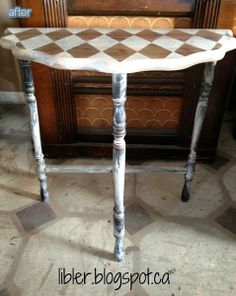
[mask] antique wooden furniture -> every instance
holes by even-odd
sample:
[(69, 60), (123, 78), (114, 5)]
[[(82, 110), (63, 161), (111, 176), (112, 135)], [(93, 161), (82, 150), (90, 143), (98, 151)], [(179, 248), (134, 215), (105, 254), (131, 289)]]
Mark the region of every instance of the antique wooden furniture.
[[(46, 66), (32, 63), (39, 108), (43, 149), (47, 156), (68, 155), (87, 155), (110, 156), (112, 152), (110, 126), (112, 119), (112, 106), (109, 99), (112, 91), (109, 83), (110, 75), (99, 74), (92, 71), (74, 71), (51, 69)], [(128, 92), (130, 99), (127, 106), (127, 120), (129, 133), (127, 137), (127, 158), (186, 158), (191, 140), (191, 133), (202, 73), (202, 65), (196, 65), (186, 70), (175, 72), (152, 71), (128, 75)], [(90, 29), (95, 27), (112, 28), (144, 28), (149, 29), (158, 28), (217, 28), (218, 15), (221, 21), (222, 1), (218, 0), (197, 0), (139, 1), (131, 0), (127, 2), (111, 0), (107, 1), (45, 0), (18, 0), (17, 3), (23, 7), (31, 7), (33, 11), (30, 19), (21, 19), (21, 27), (82, 27)], [(200, 159), (213, 159), (215, 155), (225, 102), (225, 93), (232, 68), (231, 64), (232, 54), (227, 54), (226, 58), (217, 64), (215, 78), (217, 82), (213, 87), (209, 101), (209, 106), (206, 117), (206, 124), (200, 139), (198, 153)], [(154, 109), (154, 114), (158, 114), (158, 119), (154, 116), (152, 121), (147, 121)], [(39, 86), (43, 78), (45, 86), (42, 90)], [(85, 115), (80, 110), (86, 110)]]
[[(113, 172), (114, 178), (114, 197), (115, 201), (114, 212), (114, 235), (116, 239), (115, 248), (116, 259), (120, 261), (123, 257), (123, 238), (125, 230), (124, 223), (124, 192), (125, 172), (172, 172), (185, 173), (185, 180), (182, 195), (182, 201), (187, 201), (189, 197), (190, 187), (196, 164), (196, 150), (207, 108), (208, 99), (214, 76), (215, 63), (223, 58), (226, 52), (236, 48), (236, 41), (229, 30), (211, 30), (195, 29), (161, 30), (126, 29), (122, 30), (112, 29), (96, 29), (90, 30), (78, 28), (72, 29), (40, 28), (24, 29), (12, 28), (5, 31), (5, 36), (1, 38), (0, 44), (4, 47), (11, 50), (16, 57), (20, 60), (23, 72), (26, 96), (30, 111), (32, 136), (34, 145), (34, 151), (38, 166), (41, 196), (43, 201), (48, 201), (46, 173), (60, 172), (64, 173), (89, 172)], [(67, 69), (72, 70), (79, 69), (99, 71), (112, 74), (112, 86), (114, 110), (113, 115), (113, 167), (91, 167), (65, 166), (55, 165), (46, 167), (42, 151), (37, 106), (30, 66), (30, 61), (35, 61), (57, 69)], [(201, 85), (201, 89), (195, 115), (190, 152), (186, 168), (182, 167), (172, 168), (168, 167), (164, 168), (134, 167), (125, 168), (126, 149), (125, 145), (126, 125), (126, 114), (125, 110), (127, 79), (127, 73), (131, 73), (143, 71), (163, 71), (180, 70), (201, 63), (205, 63), (204, 78)]]

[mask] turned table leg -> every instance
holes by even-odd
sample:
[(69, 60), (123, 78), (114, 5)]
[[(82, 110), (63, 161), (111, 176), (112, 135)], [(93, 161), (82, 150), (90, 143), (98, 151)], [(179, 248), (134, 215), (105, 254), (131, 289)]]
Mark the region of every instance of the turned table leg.
[(34, 85), (30, 65), (30, 61), (26, 60), (20, 60), (21, 65), (23, 74), (24, 84), (25, 88), (26, 98), (28, 104), (30, 115), (30, 119), (31, 131), (34, 149), (34, 153), (37, 164), (38, 170), (38, 177), (40, 184), (40, 192), (42, 201), (47, 201), (49, 196), (47, 188), (46, 166), (45, 165), (44, 156), (42, 152), (40, 133), (38, 113), (36, 98), (34, 94)]
[(183, 189), (181, 198), (183, 202), (189, 201), (191, 182), (193, 178), (194, 173), (196, 164), (196, 158), (197, 156), (196, 151), (203, 124), (205, 117), (207, 109), (208, 102), (208, 98), (211, 90), (211, 86), (213, 81), (214, 75), (215, 63), (206, 63), (205, 66), (204, 75), (200, 90), (200, 94), (195, 114), (193, 129), (191, 142), (190, 153), (188, 157), (187, 168), (185, 176), (185, 181)]
[(114, 251), (116, 260), (119, 261), (123, 260), (124, 254), (123, 237), (125, 232), (124, 213), (124, 194), (125, 172), (125, 157), (126, 151), (125, 142), (124, 138), (126, 133), (126, 121), (125, 104), (126, 98), (127, 74), (112, 74), (112, 87), (114, 108), (113, 117), (113, 134), (114, 138), (113, 145), (113, 167), (114, 189), (115, 206), (114, 207), (114, 225), (115, 247)]

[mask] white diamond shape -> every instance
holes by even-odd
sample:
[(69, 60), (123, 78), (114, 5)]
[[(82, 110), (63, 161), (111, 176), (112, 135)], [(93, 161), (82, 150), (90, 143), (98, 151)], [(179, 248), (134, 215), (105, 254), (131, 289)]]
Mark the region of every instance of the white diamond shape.
[(170, 54), (169, 54), (167, 58), (170, 59), (180, 58), (183, 57), (183, 56), (177, 53), (173, 52)]
[(184, 44), (184, 42), (168, 36), (162, 36), (151, 42), (158, 46), (160, 46), (171, 51), (174, 51)]
[(37, 28), (38, 31), (44, 34), (45, 34), (58, 31), (58, 28)]
[(110, 64), (108, 63), (115, 63), (113, 62), (117, 63), (117, 60), (103, 52), (99, 52), (94, 55), (92, 57), (93, 60), (96, 60), (96, 66), (99, 65), (100, 61), (102, 63)]
[(60, 52), (62, 53), (59, 53), (53, 56), (57, 57), (66, 58), (71, 58), (72, 57), (69, 53), (65, 52)]
[(124, 30), (124, 31), (132, 34), (136, 34), (144, 30), (145, 29), (121, 29)]
[(180, 31), (193, 35), (197, 33), (201, 30), (203, 29), (178, 29), (178, 31)]
[(147, 57), (143, 55), (140, 53), (137, 52), (133, 54), (124, 60), (126, 61), (124, 62), (128, 61), (138, 60), (136, 61), (140, 60), (145, 59), (147, 60)]
[(67, 32), (68, 31), (73, 34), (77, 34), (77, 33), (81, 32), (81, 29), (75, 28), (67, 28)]
[(30, 49), (34, 49), (48, 44), (52, 42), (52, 40), (48, 37), (45, 35), (39, 35), (28, 39), (26, 39), (20, 42), (27, 48)]
[(191, 37), (189, 40), (188, 39), (186, 43), (187, 43), (193, 46), (206, 50), (210, 50), (215, 46), (217, 42), (211, 40), (196, 36)]
[(23, 32), (29, 30), (29, 28), (8, 28), (6, 32), (9, 32), (15, 34)]
[(144, 40), (144, 39), (137, 36), (132, 36), (120, 42), (123, 44), (131, 48), (136, 51), (139, 51), (148, 45), (149, 43), (151, 43), (146, 40)]
[(164, 35), (170, 32), (171, 31), (173, 30), (169, 29), (152, 29), (152, 31), (159, 34)]
[(19, 42), (19, 39), (14, 35), (10, 35), (3, 38), (14, 42)]
[(226, 34), (232, 36), (233, 36), (233, 34), (231, 30), (223, 29), (207, 29), (207, 31), (208, 31), (222, 35), (222, 36)]
[(81, 38), (76, 35), (71, 35), (69, 36), (56, 41), (54, 42), (64, 50), (67, 50), (73, 48), (82, 44), (86, 42), (85, 41), (81, 39)]
[(88, 43), (93, 46), (97, 49), (101, 51), (103, 51), (113, 46), (118, 43), (119, 43), (118, 41), (113, 39), (108, 36), (104, 35), (103, 35), (91, 40), (89, 40)]
[(109, 33), (115, 29), (108, 29), (102, 28), (100, 29), (99, 29), (94, 30), (100, 33), (105, 35), (105, 34)]

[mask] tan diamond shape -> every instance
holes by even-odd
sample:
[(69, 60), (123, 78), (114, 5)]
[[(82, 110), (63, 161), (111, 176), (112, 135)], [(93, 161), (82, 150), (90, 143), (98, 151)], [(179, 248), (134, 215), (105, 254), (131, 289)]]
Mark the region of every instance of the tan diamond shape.
[(58, 40), (69, 36), (73, 34), (72, 33), (65, 29), (60, 29), (62, 30), (59, 30), (47, 33), (46, 35), (53, 40)]
[(31, 38), (36, 36), (41, 35), (41, 32), (36, 29), (31, 29), (18, 33), (15, 34), (15, 35), (19, 40), (23, 40)]
[(168, 50), (156, 45), (152, 44), (150, 44), (141, 50), (140, 53), (141, 53), (146, 56), (153, 59), (158, 58), (164, 58), (168, 56), (168, 55), (172, 52)]
[(188, 33), (178, 30), (172, 30), (166, 34), (168, 36), (173, 38), (184, 42), (188, 40), (191, 36), (192, 38), (192, 35)]
[(194, 35), (197, 36), (217, 42), (222, 36), (222, 35), (217, 33), (206, 30), (201, 30), (196, 34)]
[(85, 43), (81, 45), (73, 48), (69, 50), (66, 51), (71, 55), (76, 58), (86, 58), (91, 56), (99, 52), (96, 48), (87, 43)]
[(175, 52), (184, 56), (188, 56), (187, 55), (199, 52), (204, 51), (204, 50), (188, 44), (184, 44), (179, 48), (175, 51)]
[(50, 43), (50, 44), (45, 45), (41, 47), (35, 49), (35, 50), (43, 52), (49, 55), (55, 55), (64, 51), (64, 50), (61, 49), (58, 45), (54, 43)]
[(120, 30), (115, 30), (107, 34), (110, 37), (116, 40), (121, 41), (133, 35), (134, 34), (130, 34), (130, 33), (123, 30), (122, 30), (118, 29)]
[(218, 43), (214, 46), (213, 50), (218, 49), (222, 47), (222, 44)]
[[(4, 34), (4, 37), (11, 35), (14, 35), (14, 33), (12, 33), (8, 28), (7, 30)], [(16, 34), (15, 33), (15, 35), (16, 35)]]
[(144, 30), (140, 32), (135, 35), (149, 41), (152, 41), (156, 39), (161, 36), (162, 36), (162, 35), (153, 31), (149, 30)]
[(92, 29), (88, 29), (88, 30), (78, 33), (76, 35), (83, 39), (87, 41), (87, 40), (91, 40), (95, 38), (100, 36), (102, 34), (100, 33), (99, 32)]
[(104, 51), (105, 53), (109, 55), (115, 59), (119, 61), (123, 61), (124, 60), (136, 52), (134, 50), (122, 44), (117, 44), (112, 47)]
[(17, 42), (16, 45), (17, 48), (25, 49), (25, 47), (21, 42)]

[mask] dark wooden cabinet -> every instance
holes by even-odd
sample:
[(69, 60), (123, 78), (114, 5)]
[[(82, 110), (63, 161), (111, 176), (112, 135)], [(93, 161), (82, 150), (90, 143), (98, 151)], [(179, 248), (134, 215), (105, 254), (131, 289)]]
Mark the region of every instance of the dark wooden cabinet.
[[(110, 123), (111, 119), (111, 108), (109, 100), (111, 93), (110, 76), (93, 72), (83, 71), (66, 71), (51, 69), (43, 65), (33, 63), (33, 71), (39, 108), (42, 138), (44, 153), (49, 156), (83, 155), (88, 156), (111, 156), (112, 139)], [(202, 72), (201, 64), (181, 72), (153, 72), (129, 75), (128, 102), (128, 115), (127, 154), (128, 158), (144, 159), (151, 158), (170, 158), (183, 159), (188, 154), (194, 115)], [(88, 1), (42, 0), (38, 1), (26, 0), (19, 0), (18, 4), (24, 7), (32, 7), (32, 18), (22, 20), (20, 25), (28, 27), (47, 27), (82, 26), (86, 27), (99, 26), (103, 27), (110, 26), (121, 28), (125, 26), (133, 27), (158, 26), (166, 28), (167, 26), (180, 27), (193, 27), (216, 28), (222, 3), (218, 0), (205, 0), (131, 1)], [(206, 120), (199, 148), (199, 158), (210, 160), (214, 159), (225, 103), (225, 95), (232, 69), (232, 61), (235, 57), (235, 53), (228, 53), (225, 59), (218, 63)], [(155, 108), (156, 116), (152, 122), (147, 120), (151, 108)], [(137, 108), (144, 103), (146, 112)], [(89, 116), (85, 121), (84, 116)]]

